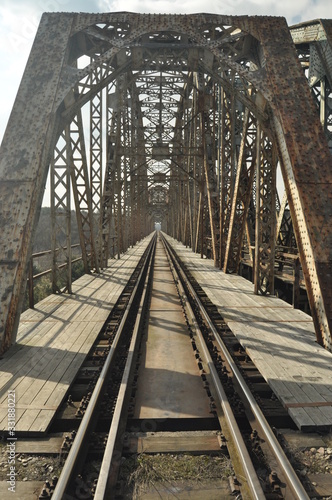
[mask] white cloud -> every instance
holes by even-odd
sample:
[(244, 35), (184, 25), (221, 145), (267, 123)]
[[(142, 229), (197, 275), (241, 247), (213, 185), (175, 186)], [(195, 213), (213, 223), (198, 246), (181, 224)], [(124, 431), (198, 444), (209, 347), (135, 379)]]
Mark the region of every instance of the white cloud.
[(15, 54), (25, 49), (30, 50), (39, 22), (40, 17), (37, 11), (31, 7), (27, 6), (21, 9), (15, 3), (15, 7), (9, 8), (6, 2), (0, 5), (0, 50), (5, 51), (11, 55), (15, 56)]
[(15, 7), (5, 1), (0, 6), (0, 82), (1, 87), (0, 98), (0, 137), (2, 137), (24, 70), (39, 22), (38, 14), (31, 6), (15, 4)]
[(332, 19), (332, 2), (329, 0), (313, 0), (305, 3), (307, 4), (301, 11), (302, 21), (309, 20), (320, 19), (318, 18), (325, 19)]
[(0, 120), (0, 143), (16, 96), (38, 27), (42, 13), (46, 12), (75, 11), (80, 12), (84, 10), (94, 12), (98, 11), (97, 1), (89, 0), (84, 2), (77, 0), (72, 1), (68, 0), (1, 0), (0, 9)]
[(230, 15), (273, 15), (286, 17), (288, 24), (319, 18), (332, 18), (332, 2), (328, 0), (300, 0), (296, 1), (284, 0), (224, 0), (211, 0), (208, 4), (201, 0), (140, 0), (126, 0), (125, 5), (122, 0), (1, 0), (0, 10), (0, 138), (2, 137), (31, 48), (41, 15), (44, 11), (53, 12), (69, 11), (74, 12), (106, 12), (127, 11), (147, 13), (191, 13), (206, 12)]
[[(300, 0), (296, 1), (284, 0), (274, 1), (276, 0), (211, 0), (208, 4), (201, 0), (183, 0), (179, 2), (176, 0), (126, 0), (125, 10), (130, 12), (155, 13), (193, 13), (206, 12), (218, 14), (235, 15), (261, 15), (282, 16), (286, 18), (289, 24), (296, 22), (313, 19), (317, 17), (332, 17), (332, 3), (328, 0)], [(123, 4), (122, 0), (99, 0), (98, 5), (101, 11), (123, 11)]]

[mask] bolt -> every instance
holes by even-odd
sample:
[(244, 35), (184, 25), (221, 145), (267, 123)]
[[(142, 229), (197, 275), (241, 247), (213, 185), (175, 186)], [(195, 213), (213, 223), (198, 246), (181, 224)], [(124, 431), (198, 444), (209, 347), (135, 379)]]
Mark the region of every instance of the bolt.
[(231, 488), (232, 495), (236, 495), (236, 494), (240, 493), (239, 483), (236, 477), (234, 475), (233, 477), (229, 477), (230, 488)]
[(278, 475), (276, 471), (271, 471), (271, 472), (269, 476), (269, 480), (272, 487), (275, 488), (277, 485), (278, 487), (279, 480)]
[(39, 500), (43, 500), (50, 499), (50, 496), (46, 488), (44, 486), (41, 493), (39, 496)]
[(210, 413), (215, 413), (216, 407), (215, 403), (213, 402), (214, 403), (210, 403)]
[(258, 433), (256, 429), (255, 428), (252, 432), (250, 437), (252, 441), (253, 439), (253, 441), (256, 440), (258, 437)]
[(67, 448), (69, 445), (71, 440), (70, 439), (68, 435), (66, 436), (65, 437), (64, 441), (62, 445), (63, 448)]

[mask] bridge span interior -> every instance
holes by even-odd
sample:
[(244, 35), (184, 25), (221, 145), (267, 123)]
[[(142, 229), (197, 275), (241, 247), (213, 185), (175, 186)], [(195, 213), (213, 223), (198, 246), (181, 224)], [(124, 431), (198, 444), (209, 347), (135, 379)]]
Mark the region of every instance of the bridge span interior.
[(92, 275), (103, 277), (112, 258), (127, 255), (128, 249), (159, 228), (226, 275), (243, 275), (253, 283), (253, 293), (256, 297), (282, 295), (312, 317), (311, 333), (317, 344), (331, 351), (332, 307), (332, 165), (331, 160), (332, 136), (332, 20), (317, 20), (289, 27), (284, 18), (213, 15), (209, 14), (177, 15), (138, 14), (122, 12), (101, 14), (55, 13), (43, 15), (1, 146), (0, 155), (0, 327), (1, 353), (7, 351), (16, 340), (41, 206), (50, 205), (52, 298), (73, 294), (71, 210), (76, 212), (82, 260), (87, 281)]
[[(17, 435), (44, 435), (49, 432), (63, 403), (67, 400), (78, 373), (84, 376), (82, 367), (92, 347), (154, 234), (152, 233), (121, 255), (120, 259), (109, 260), (109, 266), (98, 273), (85, 274), (73, 282), (72, 293), (52, 294), (21, 314), (16, 343), (3, 354), (0, 363), (0, 432), (8, 433), (8, 390), (16, 394), (15, 414)], [(253, 283), (237, 274), (227, 274), (215, 267), (212, 259), (203, 259), (196, 253), (170, 236), (165, 237), (205, 293), (217, 308), (225, 322), (284, 407), (298, 429), (307, 432), (325, 432), (332, 428), (332, 388), (331, 375), (332, 353), (317, 344), (311, 316), (276, 297), (255, 295)], [(193, 353), (188, 330), (166, 259), (159, 241), (154, 266), (154, 284), (147, 322), (148, 326), (140, 366), (140, 375), (143, 379), (135, 398), (135, 411), (133, 417), (144, 422), (178, 419), (211, 419), (209, 403)], [(70, 409), (67, 418), (74, 418), (79, 408), (78, 404), (65, 407)], [(90, 360), (85, 369), (89, 375), (99, 367)]]

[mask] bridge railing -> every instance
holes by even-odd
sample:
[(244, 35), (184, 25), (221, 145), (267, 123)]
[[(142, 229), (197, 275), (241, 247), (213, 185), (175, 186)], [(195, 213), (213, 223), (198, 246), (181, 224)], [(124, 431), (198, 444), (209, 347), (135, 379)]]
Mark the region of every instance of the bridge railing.
[[(34, 287), (35, 281), (39, 279), (52, 273), (52, 269), (47, 269), (36, 274), (34, 274), (34, 259), (47, 256), (52, 254), (52, 250), (44, 250), (46, 251), (37, 252), (32, 254), (29, 262), (28, 275), (27, 285), (28, 293), (28, 304), (29, 308), (33, 309), (35, 304), (34, 297)], [(82, 260), (82, 256), (72, 259), (71, 262), (72, 264)], [(67, 267), (67, 262), (64, 263), (57, 266), (61, 269)], [(80, 244), (71, 245), (71, 249), (80, 247)]]
[[(306, 313), (311, 314), (308, 302), (303, 272), (298, 253), (296, 249), (289, 247), (276, 246), (275, 253), (275, 265), (274, 272), (275, 294), (292, 304), (295, 309), (303, 309)], [(251, 246), (251, 254), (250, 256), (248, 248), (242, 250), (241, 257), (241, 261), (240, 274), (248, 280), (253, 281), (255, 261), (254, 257), (255, 251), (255, 246)], [(291, 290), (288, 294), (287, 289)], [(282, 283), (282, 289), (280, 286)]]
[[(27, 300), (29, 308), (33, 309), (35, 304), (34, 291), (34, 287), (36, 280), (48, 275), (52, 275), (52, 269), (50, 268), (40, 272), (34, 275), (34, 259), (44, 257), (52, 254), (52, 250), (44, 250), (46, 251), (37, 252), (32, 254), (29, 263), (28, 271), (27, 288), (28, 300)], [(111, 243), (110, 250), (110, 254), (109, 258), (115, 258), (118, 253), (118, 258), (120, 258), (117, 248), (117, 236), (110, 236)], [(82, 255), (71, 260), (71, 264), (73, 264), (83, 260)], [(68, 265), (67, 261), (57, 266), (59, 270), (60, 269), (66, 268)], [(71, 245), (71, 249), (80, 248), (80, 243)], [(66, 247), (62, 249), (66, 251)]]

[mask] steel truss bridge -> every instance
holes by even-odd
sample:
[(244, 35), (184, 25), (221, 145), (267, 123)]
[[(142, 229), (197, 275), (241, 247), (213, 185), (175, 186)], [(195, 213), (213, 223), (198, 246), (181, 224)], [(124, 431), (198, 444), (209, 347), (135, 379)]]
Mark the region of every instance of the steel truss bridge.
[[(332, 20), (316, 20), (289, 28), (284, 18), (212, 15), (208, 14), (182, 15), (138, 14), (122, 12), (102, 14), (55, 13), (43, 15), (1, 146), (0, 161), (0, 335), (2, 353), (15, 341), (34, 238), (46, 185), (50, 192), (52, 240), (52, 292), (71, 292), (71, 208), (75, 208), (85, 272), (98, 272), (106, 266), (114, 248), (118, 255), (153, 230), (156, 222), (169, 234), (210, 258), (225, 272), (238, 273), (244, 261), (250, 265), (256, 293), (273, 294), (277, 255), (299, 256), (318, 343), (331, 350), (332, 316), (332, 81)], [(276, 189), (279, 175), (282, 179), (284, 194)]]

